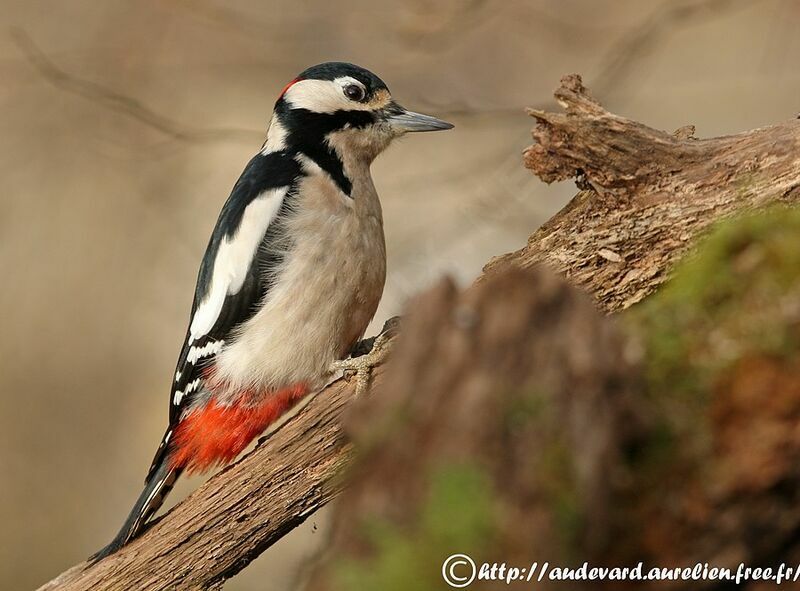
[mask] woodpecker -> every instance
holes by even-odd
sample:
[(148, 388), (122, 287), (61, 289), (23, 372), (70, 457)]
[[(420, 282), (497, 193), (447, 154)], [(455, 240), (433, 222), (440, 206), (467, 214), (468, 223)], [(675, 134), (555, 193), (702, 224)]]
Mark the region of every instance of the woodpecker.
[(406, 133), (449, 129), (454, 126), (437, 118), (409, 111), (394, 101), (385, 83), (370, 71), (350, 63), (330, 62), (310, 67), (286, 85), (277, 99), (262, 148), (248, 163), (223, 206), (201, 263), (186, 337), (179, 356), (170, 394), (169, 423), (154, 458), (142, 492), (114, 541), (93, 556), (95, 561), (118, 550), (137, 535), (163, 502), (181, 473), (200, 473), (231, 461), (274, 421), (308, 393), (323, 386), (335, 366), (339, 368), (364, 333), (377, 308), (384, 287), (386, 262), (381, 206), (370, 173), (370, 164), (395, 138)]

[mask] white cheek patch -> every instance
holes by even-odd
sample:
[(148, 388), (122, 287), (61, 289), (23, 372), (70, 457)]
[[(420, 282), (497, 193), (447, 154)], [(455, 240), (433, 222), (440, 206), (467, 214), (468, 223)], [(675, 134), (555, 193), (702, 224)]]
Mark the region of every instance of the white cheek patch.
[(325, 80), (301, 80), (292, 84), (283, 96), (292, 108), (300, 108), (317, 113), (332, 113), (342, 110), (358, 110), (367, 111), (373, 109), (372, 105), (350, 100), (344, 95), (343, 90), (346, 85), (354, 84), (364, 88), (362, 83), (352, 77), (346, 76), (331, 81)]
[(283, 188), (266, 191), (246, 206), (239, 227), (234, 235), (223, 239), (217, 251), (212, 272), (212, 278), (207, 294), (196, 310), (190, 326), (191, 342), (208, 333), (213, 327), (222, 309), (226, 296), (236, 294), (241, 289), (258, 248), (270, 224), (276, 217), (288, 188)]

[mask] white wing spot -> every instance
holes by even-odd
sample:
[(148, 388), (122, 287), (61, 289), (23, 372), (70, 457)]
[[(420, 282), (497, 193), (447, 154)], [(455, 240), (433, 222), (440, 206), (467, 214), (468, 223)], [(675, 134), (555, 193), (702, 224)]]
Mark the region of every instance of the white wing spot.
[(173, 403), (179, 406), (184, 396), (188, 395), (198, 389), (201, 383), (201, 379), (199, 377), (193, 381), (186, 387), (185, 391), (176, 391), (173, 398)]
[(220, 352), (225, 342), (221, 340), (219, 341), (210, 341), (205, 346), (201, 347), (192, 346), (189, 351), (187, 358), (187, 363), (195, 364), (200, 359), (206, 357), (215, 355)]

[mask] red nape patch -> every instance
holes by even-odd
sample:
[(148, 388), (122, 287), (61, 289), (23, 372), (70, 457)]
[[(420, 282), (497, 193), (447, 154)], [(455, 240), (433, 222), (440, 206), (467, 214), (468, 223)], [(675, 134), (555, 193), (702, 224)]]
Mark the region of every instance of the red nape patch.
[(290, 87), (302, 79), (298, 78), (295, 78), (285, 85), (278, 97), (279, 99), (288, 91)]
[(169, 459), (171, 468), (182, 468), (191, 473), (203, 472), (214, 466), (230, 462), (270, 425), (279, 418), (308, 392), (307, 385), (299, 384), (292, 387), (271, 393), (264, 401), (256, 405), (246, 404), (247, 396), (243, 396), (241, 402), (228, 406), (219, 405), (213, 398), (204, 406), (192, 412), (176, 428), (173, 440), (173, 449)]

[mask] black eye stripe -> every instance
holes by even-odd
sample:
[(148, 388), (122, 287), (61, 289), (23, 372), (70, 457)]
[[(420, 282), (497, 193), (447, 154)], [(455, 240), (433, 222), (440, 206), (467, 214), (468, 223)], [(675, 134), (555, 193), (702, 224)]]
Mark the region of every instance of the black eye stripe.
[(349, 84), (343, 87), (343, 91), (346, 97), (351, 100), (356, 101), (362, 101), (365, 97), (365, 90), (361, 86), (354, 84)]

